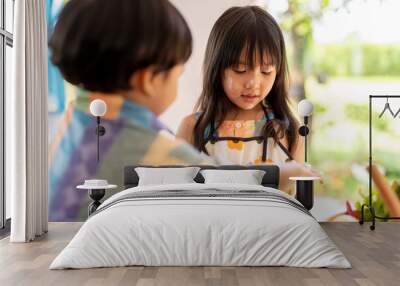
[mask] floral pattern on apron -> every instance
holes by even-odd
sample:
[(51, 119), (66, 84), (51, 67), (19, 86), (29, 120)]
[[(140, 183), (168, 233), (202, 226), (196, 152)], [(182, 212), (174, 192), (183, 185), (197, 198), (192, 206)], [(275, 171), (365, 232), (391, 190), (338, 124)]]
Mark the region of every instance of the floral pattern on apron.
[(242, 165), (271, 164), (279, 164), (293, 159), (287, 149), (280, 142), (276, 142), (273, 137), (266, 138), (262, 133), (265, 122), (274, 119), (273, 111), (268, 111), (263, 105), (264, 114), (264, 118), (257, 120), (225, 120), (218, 126), (218, 130), (215, 130), (215, 125), (211, 122), (205, 147), (209, 155), (215, 157), (221, 162)]

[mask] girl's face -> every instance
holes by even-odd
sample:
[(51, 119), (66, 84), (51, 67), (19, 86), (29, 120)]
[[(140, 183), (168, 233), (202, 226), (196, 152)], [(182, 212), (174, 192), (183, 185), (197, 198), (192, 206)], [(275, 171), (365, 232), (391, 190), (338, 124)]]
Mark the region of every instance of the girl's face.
[[(258, 52), (256, 55), (253, 68), (246, 64), (246, 54), (243, 50), (240, 57), (239, 65), (225, 69), (223, 76), (223, 87), (226, 95), (230, 100), (233, 103), (238, 107), (244, 110), (250, 110), (257, 106), (261, 103), (264, 98), (266, 98), (273, 86), (276, 76), (276, 70), (275, 66), (262, 63)], [(264, 59), (268, 58), (266, 55)]]

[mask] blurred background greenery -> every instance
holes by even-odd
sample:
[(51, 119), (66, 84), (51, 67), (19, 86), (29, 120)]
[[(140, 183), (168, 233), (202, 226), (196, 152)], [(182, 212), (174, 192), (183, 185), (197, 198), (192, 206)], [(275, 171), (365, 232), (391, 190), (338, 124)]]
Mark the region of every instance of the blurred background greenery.
[[(328, 220), (340, 213), (346, 212), (346, 200), (354, 208), (360, 208), (360, 202), (367, 202), (368, 186), (368, 174), (365, 168), (368, 163), (368, 100), (370, 94), (400, 94), (400, 33), (396, 27), (400, 27), (400, 21), (395, 11), (400, 11), (400, 1), (368, 0), (286, 0), (284, 1), (266, 1), (266, 7), (278, 20), (286, 33), (291, 79), (291, 93), (297, 102), (305, 97), (314, 103), (315, 109), (312, 119), (312, 126), (310, 162), (324, 173), (324, 185), (317, 184), (317, 201), (313, 210), (319, 220)], [(399, 188), (395, 180), (400, 178), (400, 117), (394, 118), (388, 113), (381, 118), (377, 118), (384, 106), (386, 99), (373, 99), (373, 158), (380, 166), (395, 191), (400, 196)], [(379, 215), (388, 215), (387, 209), (374, 188), (373, 203)], [(389, 99), (391, 106), (395, 112), (400, 109), (400, 100)], [(337, 220), (349, 220), (349, 216), (336, 217)]]

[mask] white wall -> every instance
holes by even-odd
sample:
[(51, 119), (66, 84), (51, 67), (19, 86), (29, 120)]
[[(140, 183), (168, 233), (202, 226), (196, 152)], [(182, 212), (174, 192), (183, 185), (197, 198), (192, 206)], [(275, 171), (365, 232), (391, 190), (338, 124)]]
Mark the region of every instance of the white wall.
[(185, 18), (188, 23), (193, 35), (193, 52), (191, 57), (185, 66), (185, 70), (180, 80), (177, 99), (171, 107), (161, 116), (161, 120), (175, 132), (183, 117), (191, 113), (198, 97), (201, 91), (202, 81), (201, 71), (203, 58), (208, 37), (213, 25), (217, 19), (224, 11), (233, 6), (254, 5), (263, 1), (249, 0), (195, 0), (170, 0), (178, 8)]

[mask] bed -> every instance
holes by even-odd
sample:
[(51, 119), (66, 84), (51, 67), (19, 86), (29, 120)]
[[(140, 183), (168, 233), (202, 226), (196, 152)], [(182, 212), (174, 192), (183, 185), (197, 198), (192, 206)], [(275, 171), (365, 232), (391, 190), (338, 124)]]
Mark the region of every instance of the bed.
[[(265, 171), (260, 185), (225, 183), (205, 183), (202, 175), (198, 172), (193, 183), (147, 185), (138, 185), (139, 177), (136, 171), (138, 166), (126, 166), (124, 172), (125, 190), (107, 199), (84, 224), (72, 240), (52, 262), (50, 269), (114, 267), (134, 265), (155, 266), (272, 266), (350, 268), (350, 264), (343, 254), (330, 239), (312, 215), (294, 198), (278, 190), (279, 180), (279, 168), (272, 165), (246, 167), (242, 166), (196, 166), (203, 170), (215, 169), (222, 170), (247, 170), (252, 169)], [(161, 166), (165, 168), (178, 166)], [(161, 167), (144, 166), (155, 168)]]

